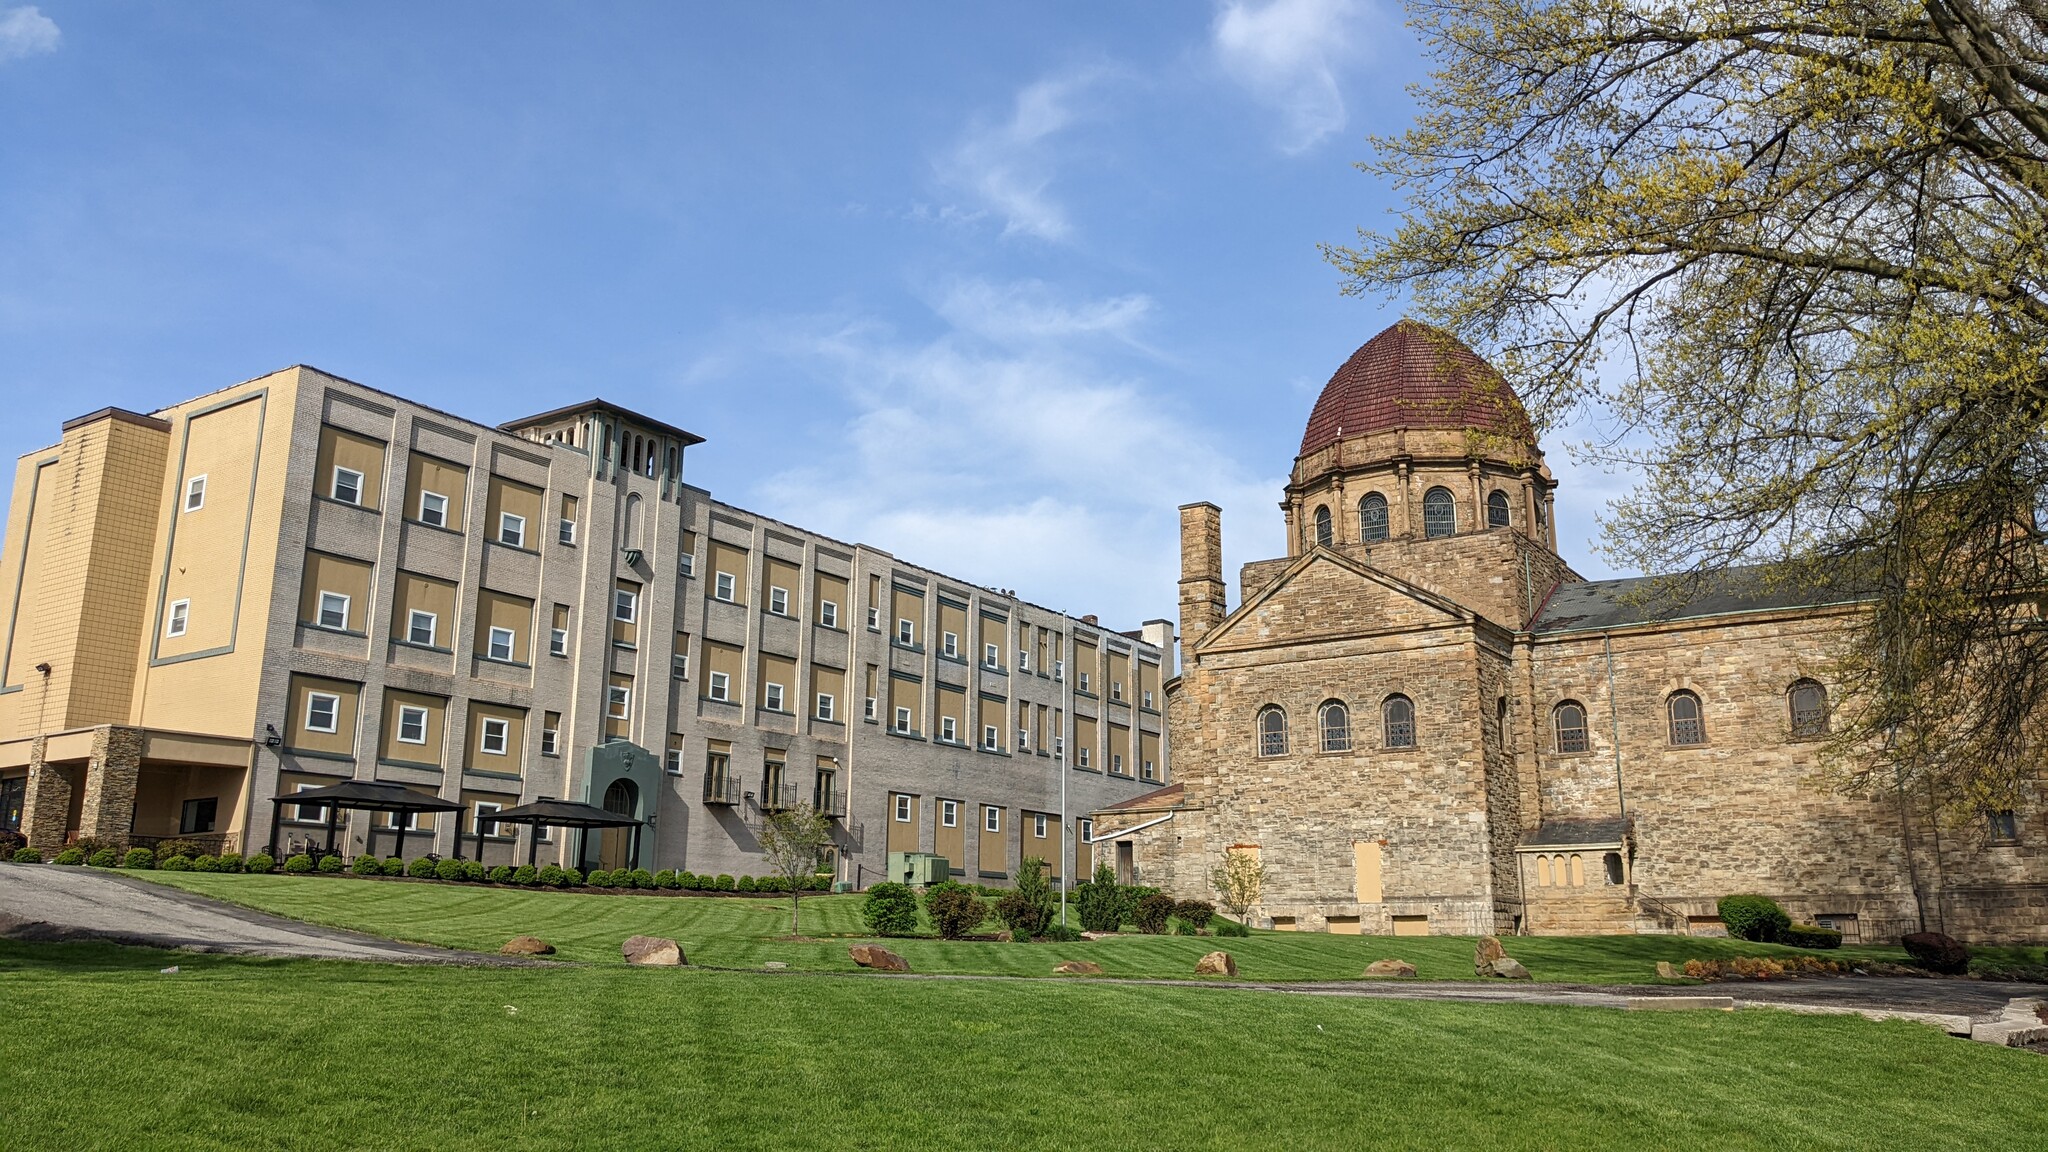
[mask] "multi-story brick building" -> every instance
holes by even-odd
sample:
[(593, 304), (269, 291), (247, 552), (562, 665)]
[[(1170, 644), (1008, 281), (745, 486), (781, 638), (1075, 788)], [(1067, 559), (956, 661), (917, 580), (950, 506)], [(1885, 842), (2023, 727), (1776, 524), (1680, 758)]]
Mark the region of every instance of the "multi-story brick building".
[(1829, 716), (1828, 654), (1859, 607), (1854, 596), (1768, 586), (1749, 570), (1672, 588), (1636, 580), (1584, 581), (1556, 554), (1552, 480), (1521, 404), (1491, 367), (1444, 335), (1405, 320), (1367, 343), (1336, 373), (1315, 404), (1283, 501), (1289, 555), (1243, 566), (1240, 604), (1226, 613), (1218, 509), (1194, 503), (1182, 511), (1181, 669), (1167, 689), (1177, 781), (1096, 816), (1123, 872), (1186, 896), (1207, 894), (1209, 872), (1229, 851), (1256, 852), (1269, 875), (1259, 913), (1281, 928), (1357, 933), (1717, 931), (1716, 900), (1735, 891), (1774, 895), (1797, 918), (1841, 925), (1850, 939), (1887, 940), (1924, 925), (1973, 939), (2048, 939), (2048, 822), (2041, 808), (1989, 813), (1969, 828), (1937, 825), (1920, 795), (1842, 796), (1815, 780)]
[[(184, 834), (234, 849), (325, 842), (329, 813), (272, 799), (351, 778), (393, 783), (463, 805), (460, 815), (418, 814), (405, 830), (405, 854), (481, 852), (487, 863), (527, 859), (529, 830), (488, 822), (489, 812), (544, 798), (581, 800), (645, 820), (642, 835), (547, 833), (539, 859), (735, 873), (762, 871), (755, 836), (764, 812), (809, 803), (838, 820), (841, 880), (876, 879), (890, 850), (938, 851), (968, 878), (1003, 883), (1025, 855), (1086, 871), (1086, 812), (1159, 785), (1168, 775), (1160, 664), (1172, 634), (1164, 621), (1127, 634), (721, 503), (682, 479), (690, 432), (598, 400), (491, 428), (301, 366), (145, 415), (109, 408), (66, 423), (60, 443), (21, 458), (0, 566), (0, 820), (47, 848), (82, 835), (121, 844)], [(390, 817), (353, 812), (339, 823), (344, 851), (388, 854), (400, 839)]]

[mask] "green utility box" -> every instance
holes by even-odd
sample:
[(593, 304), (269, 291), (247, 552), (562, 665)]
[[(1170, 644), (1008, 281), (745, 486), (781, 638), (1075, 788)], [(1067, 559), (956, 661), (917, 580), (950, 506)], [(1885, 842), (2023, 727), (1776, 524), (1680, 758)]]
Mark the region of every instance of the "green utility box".
[(931, 853), (917, 852), (892, 852), (887, 855), (888, 880), (915, 886), (926, 886), (947, 881), (952, 875), (947, 857)]

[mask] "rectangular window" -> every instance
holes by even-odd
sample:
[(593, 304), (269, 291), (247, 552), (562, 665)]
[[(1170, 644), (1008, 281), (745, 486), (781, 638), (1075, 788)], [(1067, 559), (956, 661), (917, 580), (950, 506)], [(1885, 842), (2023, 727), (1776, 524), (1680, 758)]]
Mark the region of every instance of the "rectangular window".
[(499, 536), (500, 543), (513, 548), (524, 548), (525, 517), (509, 512), (501, 512)]
[(865, 720), (872, 721), (877, 719), (878, 702), (876, 697), (869, 696), (864, 699), (863, 715)]
[(943, 741), (950, 742), (957, 742), (957, 723), (955, 718), (951, 716), (945, 716), (941, 718), (940, 736)]
[(1064, 677), (1064, 660), (1055, 660), (1053, 664), (1053, 678), (1057, 681), (1063, 681)]
[(999, 746), (999, 731), (995, 725), (984, 725), (983, 740), (983, 750), (997, 750)]
[(502, 834), (497, 822), (488, 818), (501, 810), (502, 804), (479, 801), (474, 806), (471, 834), (487, 837), (498, 837)]
[(819, 623), (827, 627), (834, 628), (838, 627), (838, 604), (832, 601), (821, 601), (819, 608)]
[(897, 636), (898, 642), (904, 645), (910, 645), (914, 644), (915, 626), (913, 621), (907, 618), (899, 620)]
[(319, 598), (318, 625), (323, 628), (337, 630), (347, 630), (350, 597), (344, 594), (322, 591)]
[(941, 826), (949, 828), (958, 827), (958, 801), (944, 800), (940, 802), (940, 820)]
[(867, 609), (867, 627), (871, 630), (880, 631), (880, 608), (872, 606)]
[(338, 711), (340, 700), (338, 695), (321, 692), (309, 692), (307, 697), (305, 721), (304, 726), (308, 731), (333, 734), (338, 731)]
[(684, 752), (683, 739), (682, 735), (671, 735), (669, 746), (666, 752), (665, 769), (668, 774), (679, 776), (683, 774)]
[(1077, 765), (1081, 768), (1086, 769), (1091, 767), (1091, 748), (1083, 746), (1078, 749), (1077, 758)]
[(1091, 691), (1090, 682), (1090, 675), (1087, 671), (1083, 671), (1078, 674), (1077, 690), (1085, 693)]
[(360, 505), (362, 495), (363, 473), (336, 465), (333, 470), (330, 491), (331, 498), (339, 502), (355, 505)]
[(764, 686), (764, 705), (767, 710), (777, 712), (784, 712), (784, 685), (767, 682)]
[(179, 637), (185, 635), (188, 625), (190, 601), (185, 598), (171, 603), (165, 633), (169, 637)]
[(1154, 761), (1147, 759), (1142, 762), (1141, 769), (1141, 775), (1144, 780), (1152, 780), (1156, 779), (1156, 770)]
[(629, 718), (631, 689), (621, 685), (608, 686), (608, 705), (607, 714), (610, 719), (624, 720)]
[(512, 629), (494, 626), (489, 629), (488, 654), (492, 660), (509, 661), (513, 658), (514, 646), (514, 633)]
[(913, 797), (897, 793), (894, 797), (894, 818), (897, 823), (908, 823), (912, 821), (913, 809)]
[(445, 527), (448, 501), (446, 496), (429, 491), (421, 491), (418, 516), (419, 522), (436, 527)]
[(679, 554), (678, 567), (679, 574), (686, 577), (694, 577), (694, 554), (686, 551)]
[(626, 589), (616, 589), (615, 593), (614, 606), (614, 619), (626, 623), (635, 623), (637, 613), (637, 593)]
[(482, 720), (481, 731), (481, 752), (492, 755), (505, 755), (507, 751), (509, 732), (509, 721), (502, 718), (487, 718)]
[(1062, 758), (1064, 751), (1064, 736), (1055, 736), (1053, 740), (1052, 753), (1055, 758)]
[(836, 719), (836, 703), (833, 694), (820, 692), (817, 696), (816, 707), (816, 717), (821, 720), (832, 721)]
[(1016, 668), (1019, 672), (1028, 672), (1030, 668), (1028, 651), (1020, 648), (1017, 652)]
[(415, 645), (430, 647), (436, 647), (437, 617), (435, 613), (419, 610), (411, 610), (408, 615), (408, 642)]
[[(294, 805), (294, 820), (303, 823), (324, 823), (326, 819), (326, 810), (324, 806), (302, 804)], [(294, 792), (307, 791), (319, 786), (311, 784), (301, 784), (294, 788)]]
[(1147, 689), (1143, 691), (1142, 700), (1142, 707), (1149, 710), (1154, 708), (1154, 691)]
[(1001, 809), (993, 806), (984, 806), (983, 810), (984, 816), (984, 831), (990, 833), (999, 833), (1001, 829)]
[(736, 585), (735, 578), (732, 574), (721, 572), (716, 574), (714, 594), (716, 599), (730, 603), (734, 601)]
[(207, 479), (206, 475), (202, 474), (189, 479), (186, 486), (183, 510), (188, 513), (201, 509), (204, 503)]
[(895, 731), (906, 733), (911, 731), (912, 710), (907, 707), (897, 707), (895, 711)]
[(573, 546), (575, 544), (576, 528), (575, 520), (561, 519), (558, 524), (558, 540), (560, 544)]
[(1019, 728), (1017, 731), (1017, 738), (1015, 746), (1019, 752), (1025, 752), (1029, 751), (1029, 731), (1025, 728)]
[(1034, 838), (1045, 839), (1048, 835), (1048, 817), (1044, 814), (1035, 814), (1034, 819)]
[(550, 636), (550, 655), (562, 657), (567, 655), (568, 634), (566, 628), (556, 627), (551, 629)]
[(419, 706), (404, 705), (399, 708), (396, 739), (400, 742), (417, 745), (425, 744), (428, 715), (428, 709)]
[(543, 728), (541, 732), (541, 754), (548, 756), (559, 756), (559, 740), (560, 712), (544, 712)]
[(188, 799), (183, 802), (179, 828), (180, 834), (210, 833), (215, 830), (218, 813), (218, 797)]
[(984, 665), (989, 668), (999, 668), (999, 647), (993, 643), (987, 643), (984, 649)]
[(711, 671), (709, 678), (709, 698), (718, 701), (730, 701), (730, 679), (727, 673), (719, 671)]
[(1123, 774), (1123, 758), (1121, 753), (1112, 753), (1112, 761), (1110, 770), (1112, 774)]
[(1113, 681), (1110, 693), (1110, 699), (1114, 702), (1122, 702), (1124, 699), (1123, 684), (1121, 681)]
[(1995, 842), (2006, 843), (2016, 842), (2018, 838), (2018, 824), (2016, 813), (2010, 810), (1988, 813), (1990, 839)]
[(769, 595), (769, 611), (775, 615), (788, 616), (788, 590), (777, 587), (771, 587)]

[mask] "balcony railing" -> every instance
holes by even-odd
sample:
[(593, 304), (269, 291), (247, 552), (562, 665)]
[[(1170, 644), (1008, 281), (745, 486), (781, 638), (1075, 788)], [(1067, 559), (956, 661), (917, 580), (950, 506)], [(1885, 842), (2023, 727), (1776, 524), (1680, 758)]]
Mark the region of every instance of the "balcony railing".
[(846, 802), (843, 794), (834, 790), (817, 794), (814, 798), (814, 806), (821, 815), (829, 819), (842, 820), (846, 817)]
[(731, 774), (707, 772), (704, 781), (703, 803), (714, 805), (738, 805), (742, 795), (739, 778)]
[(768, 812), (783, 811), (796, 808), (799, 802), (796, 788), (773, 780), (764, 782), (761, 791), (759, 801), (762, 810)]

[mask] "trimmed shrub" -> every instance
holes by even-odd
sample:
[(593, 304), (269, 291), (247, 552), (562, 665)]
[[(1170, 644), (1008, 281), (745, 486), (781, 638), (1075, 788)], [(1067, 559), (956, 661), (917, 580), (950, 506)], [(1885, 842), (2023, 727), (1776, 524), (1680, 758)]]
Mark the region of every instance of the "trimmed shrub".
[(870, 931), (884, 936), (912, 934), (917, 928), (917, 898), (911, 888), (901, 883), (885, 882), (870, 887), (862, 908), (863, 920)]
[(673, 870), (660, 870), (654, 874), (655, 888), (674, 890), (679, 887), (677, 875)]
[(742, 875), (736, 880), (735, 890), (741, 892), (753, 892), (757, 890), (755, 878), (749, 875)]
[(319, 861), (317, 867), (319, 872), (333, 874), (344, 871), (345, 863), (342, 856), (331, 854), (322, 857)]
[(381, 876), (383, 872), (383, 865), (375, 856), (366, 854), (356, 857), (350, 869), (358, 876)]
[(1792, 924), (1780, 934), (1780, 943), (1795, 947), (1817, 949), (1834, 949), (1840, 946), (1843, 934), (1837, 930), (1814, 925)]
[(1117, 891), (1119, 907), (1119, 924), (1138, 924), (1138, 905), (1146, 898), (1160, 893), (1158, 888), (1149, 886), (1120, 886)]
[[(249, 858), (246, 864), (247, 871), (253, 874), (268, 874), (273, 872), (277, 866), (275, 859), (268, 852), (257, 854)], [(132, 861), (129, 866), (134, 868)]]
[(119, 858), (115, 850), (111, 848), (102, 848), (92, 854), (88, 861), (89, 865), (93, 867), (110, 869), (116, 867)]
[(656, 888), (656, 879), (654, 874), (645, 869), (635, 869), (630, 873), (635, 888), (650, 890)]
[(581, 886), (585, 884), (584, 874), (578, 869), (572, 867), (563, 869), (564, 886)]
[(439, 860), (434, 866), (434, 875), (439, 879), (445, 881), (457, 881), (465, 878), (464, 862), (452, 859)]
[(192, 870), (196, 872), (213, 873), (218, 871), (218, 858), (210, 854), (206, 854), (193, 858)]
[(386, 876), (404, 876), (406, 872), (406, 863), (401, 857), (394, 856), (384, 859), (383, 871)]
[(1174, 918), (1169, 921), (1171, 928), (1171, 934), (1178, 936), (1196, 936), (1200, 933), (1188, 922)]
[(698, 890), (701, 885), (700, 877), (689, 871), (683, 871), (677, 874), (677, 883), (682, 890)]
[(1173, 910), (1173, 916), (1198, 931), (1207, 928), (1214, 914), (1214, 906), (1210, 902), (1202, 900), (1190, 900), (1177, 902)]
[(89, 859), (94, 854), (103, 849), (115, 847), (115, 845), (92, 836), (81, 835), (74, 840), (67, 846), (80, 850)]
[(830, 874), (822, 873), (807, 878), (807, 887), (812, 891), (825, 892), (830, 890), (833, 878)]
[(1069, 924), (1050, 923), (1041, 934), (1046, 941), (1066, 943), (1077, 942), (1082, 939), (1080, 930)]
[(1214, 936), (1219, 937), (1243, 938), (1249, 936), (1249, 929), (1243, 924), (1224, 918), (1218, 917), (1212, 921), (1214, 928)]
[(488, 869), (481, 861), (473, 860), (465, 860), (463, 864), (463, 880), (471, 882), (481, 882), (487, 877)]
[[(182, 855), (175, 855), (159, 861), (157, 867), (161, 870), (175, 872), (185, 872), (191, 870), (191, 859)], [(305, 870), (310, 871), (310, 860), (308, 860), (309, 867)], [(300, 858), (295, 856), (295, 860)], [(288, 865), (287, 870), (291, 870)]]
[(174, 855), (182, 855), (189, 859), (204, 853), (205, 849), (203, 845), (188, 839), (170, 839), (159, 842), (154, 849), (155, 858), (160, 862)]
[(499, 865), (489, 870), (488, 879), (493, 883), (503, 884), (511, 882), (515, 869), (508, 865)]
[(1175, 908), (1175, 902), (1172, 897), (1155, 891), (1140, 900), (1135, 911), (1134, 922), (1141, 932), (1148, 934), (1161, 934), (1166, 931), (1167, 923)]
[(612, 869), (613, 886), (617, 888), (632, 889), (638, 886), (633, 870), (623, 867)]
[(726, 892), (735, 891), (735, 878), (729, 874), (718, 874), (715, 878), (713, 884), (714, 890)]
[(970, 889), (963, 885), (949, 881), (927, 888), (923, 900), (926, 913), (942, 939), (959, 939), (976, 929), (985, 918), (987, 909)]
[[(140, 869), (144, 870), (154, 868), (155, 858), (153, 851), (147, 848), (138, 847), (129, 850), (123, 857), (121, 866), (130, 869)], [(268, 861), (270, 859), (266, 856), (258, 858)], [(270, 870), (267, 866), (265, 871)]]
[(1767, 897), (1751, 894), (1740, 894), (1723, 897), (1718, 903), (1718, 913), (1729, 935), (1741, 939), (1759, 942), (1775, 942), (1790, 924), (1790, 918), (1776, 902)]
[(1935, 972), (1951, 975), (1961, 975), (1967, 972), (1971, 953), (1965, 946), (1951, 937), (1939, 932), (1920, 932), (1905, 935), (1901, 939), (1902, 945), (1916, 964)]
[(534, 885), (537, 880), (537, 870), (532, 864), (519, 865), (512, 873), (511, 882), (517, 885), (528, 886)]
[(415, 859), (406, 865), (406, 874), (416, 878), (433, 878), (437, 873), (437, 861), (430, 856), (422, 856)]
[(246, 866), (242, 856), (236, 853), (224, 853), (217, 858), (217, 872), (233, 874), (241, 873)]
[(1104, 933), (1117, 931), (1121, 924), (1121, 904), (1114, 875), (1109, 866), (1105, 865), (1098, 869), (1094, 880), (1077, 886), (1076, 906), (1083, 929), (1090, 932)]
[(24, 846), (16, 850), (12, 856), (12, 862), (17, 863), (28, 863), (39, 864), (43, 863), (43, 858), (40, 850)]
[(82, 866), (85, 862), (86, 854), (74, 846), (65, 848), (57, 853), (50, 862), (55, 865), (68, 866)]
[(539, 883), (544, 886), (559, 888), (567, 886), (567, 874), (558, 866), (550, 864), (542, 867), (538, 875)]
[(608, 888), (612, 886), (612, 878), (609, 870), (601, 869), (593, 869), (588, 875), (586, 881), (589, 886), (600, 888)]

